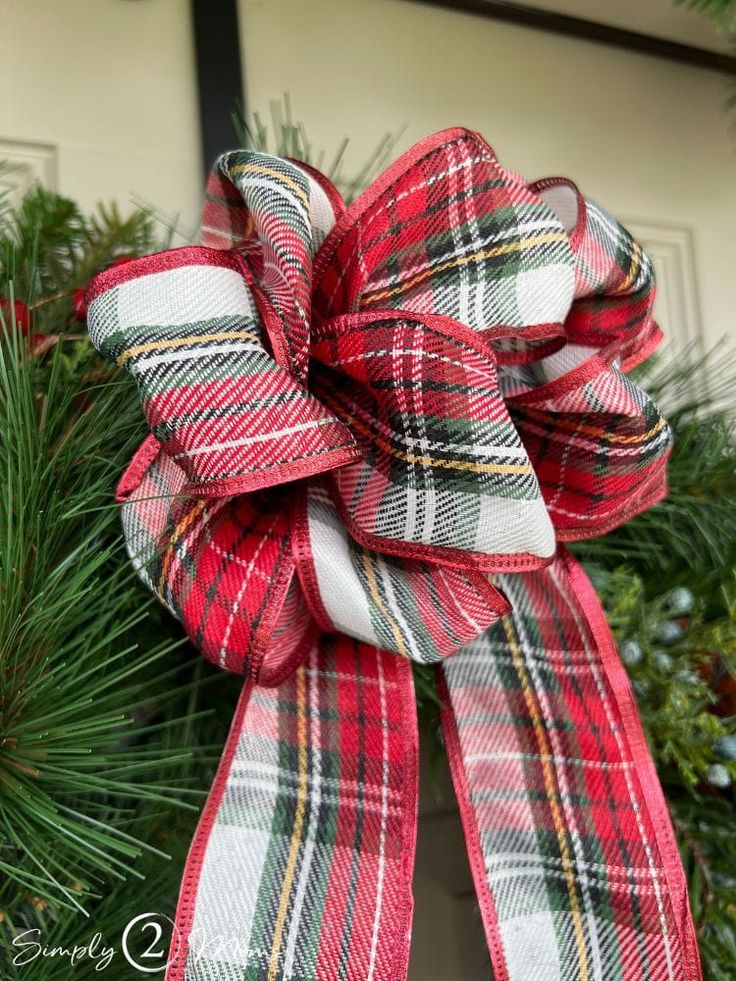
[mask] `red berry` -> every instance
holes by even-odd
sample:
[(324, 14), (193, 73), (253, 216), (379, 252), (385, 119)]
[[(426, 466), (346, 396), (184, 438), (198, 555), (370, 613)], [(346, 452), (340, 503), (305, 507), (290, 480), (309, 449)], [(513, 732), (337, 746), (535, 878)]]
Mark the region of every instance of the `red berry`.
[(82, 323), (86, 322), (87, 310), (87, 306), (85, 298), (85, 288), (79, 288), (73, 293), (72, 311), (72, 315), (74, 319)]
[(26, 304), (19, 300), (13, 301), (12, 306), (10, 300), (5, 297), (0, 297), (0, 313), (7, 329), (14, 321), (22, 333), (26, 334), (30, 328), (31, 322), (31, 312)]

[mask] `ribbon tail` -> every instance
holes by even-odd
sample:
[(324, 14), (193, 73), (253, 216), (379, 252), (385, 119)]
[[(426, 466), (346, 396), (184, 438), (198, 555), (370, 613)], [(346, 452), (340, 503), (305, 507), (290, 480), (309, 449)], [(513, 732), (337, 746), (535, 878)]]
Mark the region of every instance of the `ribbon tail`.
[(501, 576), (499, 584), (513, 604), (513, 612), (444, 665), (441, 681), (445, 740), (496, 981), (564, 981), (699, 981), (701, 974), (684, 876), (667, 808), (638, 717), (634, 697), (595, 591), (581, 567), (562, 549), (549, 567), (527, 573)]
[(181, 891), (166, 981), (231, 976), (250, 981), (321, 981), (358, 978), (376, 981), (404, 981), (407, 972), (413, 900), (411, 890), (416, 834), (417, 782), (417, 737), (416, 712), (410, 663), (338, 634), (321, 638), (297, 672), (274, 689), (245, 684), (220, 766), (191, 847)]

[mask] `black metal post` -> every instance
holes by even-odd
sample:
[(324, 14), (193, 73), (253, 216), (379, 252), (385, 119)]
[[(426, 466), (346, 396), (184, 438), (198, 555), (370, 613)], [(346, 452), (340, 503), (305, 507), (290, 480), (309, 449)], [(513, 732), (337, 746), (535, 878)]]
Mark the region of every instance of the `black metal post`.
[(241, 60), (237, 0), (190, 0), (195, 44), (198, 96), (203, 167), (206, 175), (217, 155), (232, 147), (235, 139), (232, 115), (240, 107), (245, 114), (245, 96)]
[(736, 57), (638, 32), (628, 30), (574, 16), (565, 15), (506, 0), (411, 0), (423, 4), (460, 12), (473, 14), (513, 24), (650, 55), (732, 75), (736, 74)]

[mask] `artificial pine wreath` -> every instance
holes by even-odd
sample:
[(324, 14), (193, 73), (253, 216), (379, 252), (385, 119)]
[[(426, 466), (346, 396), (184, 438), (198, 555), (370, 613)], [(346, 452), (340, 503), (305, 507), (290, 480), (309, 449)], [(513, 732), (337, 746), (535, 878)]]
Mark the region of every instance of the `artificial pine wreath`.
[[(82, 334), (75, 295), (92, 274), (121, 256), (150, 252), (158, 245), (150, 218), (139, 214), (124, 221), (112, 210), (86, 220), (70, 201), (37, 189), (15, 210), (5, 208), (1, 221), (0, 464), (3, 476), (0, 523), (0, 867), (4, 874), (0, 888), (0, 965), (8, 977), (24, 977), (12, 964), (12, 936), (36, 924), (57, 944), (89, 938), (81, 907), (94, 914), (95, 928), (113, 937), (140, 908), (140, 875), (147, 876), (146, 897), (158, 909), (172, 911), (195, 808), (222, 738), (234, 690), (183, 650), (168, 620), (142, 597), (124, 553), (109, 492), (141, 430), (134, 391), (120, 375), (106, 370)], [(728, 981), (736, 958), (736, 849), (731, 831), (736, 748), (734, 720), (736, 519), (732, 416), (722, 403), (736, 376), (729, 353), (720, 348), (705, 359), (684, 351), (673, 368), (646, 367), (648, 389), (666, 409), (675, 434), (668, 499), (604, 538), (576, 547), (603, 599), (637, 692), (639, 705), (683, 850), (707, 978)], [(435, 698), (426, 667), (416, 672), (421, 714), (430, 721)], [(64, 966), (51, 960), (35, 965), (33, 979), (64, 977)], [(128, 977), (125, 964), (109, 967), (107, 977)]]

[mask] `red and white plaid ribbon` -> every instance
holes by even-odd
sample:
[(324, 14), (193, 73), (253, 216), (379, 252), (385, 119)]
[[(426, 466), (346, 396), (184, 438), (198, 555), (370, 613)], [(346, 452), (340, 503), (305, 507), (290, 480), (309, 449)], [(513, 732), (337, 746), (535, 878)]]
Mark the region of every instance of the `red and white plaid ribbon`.
[(416, 817), (417, 741), (411, 662), (439, 663), (445, 736), (496, 981), (695, 981), (700, 975), (684, 880), (667, 811), (638, 720), (632, 694), (593, 589), (561, 542), (602, 534), (663, 497), (671, 431), (655, 406), (623, 373), (651, 352), (661, 336), (651, 316), (655, 284), (649, 259), (618, 222), (562, 178), (531, 183), (504, 169), (479, 135), (456, 128), (425, 139), (395, 163), (348, 209), (324, 176), (298, 162), (242, 150), (223, 155), (209, 179), (203, 221), (203, 245), (147, 257), (104, 272), (90, 286), (88, 323), (96, 347), (134, 375), (151, 432), (118, 487), (129, 554), (141, 575), (209, 659), (247, 678), (230, 737), (190, 852), (176, 919), (182, 942), (173, 949), (168, 981), (365, 981), (400, 981), (407, 972)]

